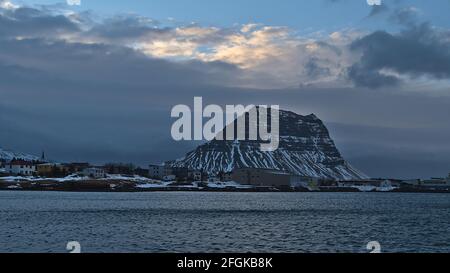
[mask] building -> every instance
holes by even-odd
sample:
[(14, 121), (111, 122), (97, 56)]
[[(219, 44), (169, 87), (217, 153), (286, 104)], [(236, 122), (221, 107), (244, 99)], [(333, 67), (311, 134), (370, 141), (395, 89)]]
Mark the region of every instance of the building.
[(226, 182), (233, 181), (233, 179), (232, 172), (226, 172), (222, 173), (218, 176), (220, 176), (220, 180), (223, 182)]
[(105, 176), (105, 172), (102, 168), (98, 168), (92, 167), (94, 168), (88, 168), (83, 170), (82, 173), (85, 177), (86, 176), (97, 179), (100, 178), (104, 178)]
[(7, 164), (5, 169), (7, 173), (14, 175), (32, 176), (32, 175), (36, 174), (36, 167), (33, 163), (33, 162), (22, 160), (13, 160)]
[(185, 167), (172, 167), (174, 168), (170, 168), (170, 174), (175, 176), (176, 177), (178, 181), (185, 181), (189, 179), (189, 169)]
[(149, 175), (149, 169), (138, 168), (137, 167), (134, 171), (135, 174), (139, 176), (146, 177)]
[(405, 180), (401, 181), (401, 187), (405, 188), (418, 187), (420, 186), (421, 182), (421, 180), (419, 179), (408, 179), (410, 180)]
[(150, 178), (159, 179), (163, 179), (163, 178), (172, 174), (171, 170), (169, 167), (162, 165), (149, 165), (149, 168), (148, 175)]
[(7, 162), (5, 161), (7, 160), (1, 159), (0, 160), (0, 168), (4, 168), (5, 167)]
[(365, 180), (353, 180), (339, 181), (338, 184), (339, 187), (367, 187), (386, 188), (390, 188), (398, 186), (400, 186), (401, 185), (397, 182), (392, 181), (387, 179), (369, 179)]
[(64, 163), (66, 164), (62, 164), (62, 166), (67, 173), (72, 174), (76, 173), (80, 173), (85, 169), (89, 168), (90, 166), (90, 164), (88, 163)]
[(188, 178), (193, 181), (202, 181), (204, 176), (202, 172), (202, 171), (201, 171), (192, 170), (188, 171)]
[(135, 167), (131, 164), (113, 163), (109, 163), (111, 164), (107, 164), (102, 167), (106, 173), (111, 174), (131, 175), (133, 175), (135, 170)]
[(264, 187), (295, 187), (300, 181), (299, 177), (282, 171), (269, 169), (261, 169), (245, 168), (240, 169), (235, 169), (232, 173), (232, 181), (245, 185), (259, 186)]
[(450, 179), (448, 178), (432, 178), (428, 180), (422, 180), (420, 183), (420, 187), (423, 188), (437, 190), (449, 190), (450, 188)]
[(36, 172), (38, 176), (47, 177), (49, 177), (53, 175), (54, 174), (57, 167), (56, 164), (47, 163), (45, 164), (40, 164), (36, 165)]

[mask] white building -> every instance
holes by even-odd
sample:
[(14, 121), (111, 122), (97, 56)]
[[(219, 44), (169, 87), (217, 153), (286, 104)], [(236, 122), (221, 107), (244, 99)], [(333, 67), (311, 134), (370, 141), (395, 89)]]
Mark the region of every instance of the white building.
[(82, 172), (84, 176), (86, 176), (97, 179), (100, 178), (104, 178), (105, 176), (105, 171), (103, 169), (99, 168), (87, 168), (82, 171)]
[(31, 162), (23, 160), (13, 160), (5, 166), (5, 168), (6, 172), (12, 175), (33, 176), (36, 172), (36, 166)]
[(169, 176), (172, 174), (169, 168), (165, 166), (161, 165), (149, 165), (149, 177), (157, 179), (163, 179), (167, 176)]

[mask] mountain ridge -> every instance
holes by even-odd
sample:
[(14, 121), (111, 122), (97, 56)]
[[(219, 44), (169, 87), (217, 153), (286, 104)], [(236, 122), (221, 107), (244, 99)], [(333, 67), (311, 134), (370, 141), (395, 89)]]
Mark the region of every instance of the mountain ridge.
[[(368, 178), (365, 174), (350, 165), (342, 156), (330, 136), (328, 129), (320, 119), (314, 114), (303, 116), (290, 111), (280, 110), (280, 144), (277, 150), (270, 152), (260, 152), (260, 140), (253, 141), (249, 140), (219, 140), (215, 139), (199, 146), (184, 157), (177, 160), (166, 162), (166, 165), (173, 167), (186, 167), (197, 170), (203, 170), (209, 173), (216, 174), (220, 172), (229, 172), (236, 168), (253, 168), (278, 170), (297, 175), (343, 180), (362, 179)], [(236, 120), (233, 125), (236, 126)]]
[(17, 159), (21, 159), (29, 161), (38, 160), (39, 160), (39, 157), (33, 155), (17, 152), (15, 152), (3, 149), (0, 146), (0, 160), (9, 161), (10, 161), (15, 158)]

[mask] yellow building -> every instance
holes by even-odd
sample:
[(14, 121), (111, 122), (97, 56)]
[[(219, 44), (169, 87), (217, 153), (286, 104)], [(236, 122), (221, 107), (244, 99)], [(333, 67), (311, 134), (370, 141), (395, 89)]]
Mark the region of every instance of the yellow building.
[(41, 176), (46, 177), (51, 176), (54, 172), (55, 168), (56, 170), (56, 166), (55, 164), (47, 163), (45, 164), (40, 164), (36, 166), (36, 171), (38, 176)]

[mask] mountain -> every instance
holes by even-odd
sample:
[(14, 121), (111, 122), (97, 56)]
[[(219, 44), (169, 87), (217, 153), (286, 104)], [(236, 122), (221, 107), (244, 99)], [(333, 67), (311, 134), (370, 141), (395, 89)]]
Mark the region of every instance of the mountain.
[(28, 161), (39, 160), (39, 157), (27, 154), (15, 152), (4, 150), (1, 147), (0, 149), (0, 160), (7, 161), (9, 161), (13, 159), (13, 158), (26, 160)]
[[(325, 178), (330, 178), (342, 180), (361, 179), (367, 178), (367, 176), (353, 167), (343, 159), (330, 136), (328, 130), (321, 120), (314, 115), (303, 116), (292, 112), (280, 110), (280, 143), (278, 149), (272, 152), (263, 152), (259, 149), (262, 141), (236, 140), (227, 141), (215, 139), (200, 146), (195, 150), (188, 153), (184, 158), (175, 161), (165, 162), (172, 167), (186, 167), (196, 170), (203, 170), (209, 173), (217, 174), (222, 171), (229, 172), (236, 168), (248, 167), (253, 168), (262, 168), (280, 170), (298, 175)], [(248, 126), (246, 126), (246, 135), (248, 138)], [(245, 120), (248, 121), (248, 113)], [(234, 126), (236, 127), (236, 120)]]

